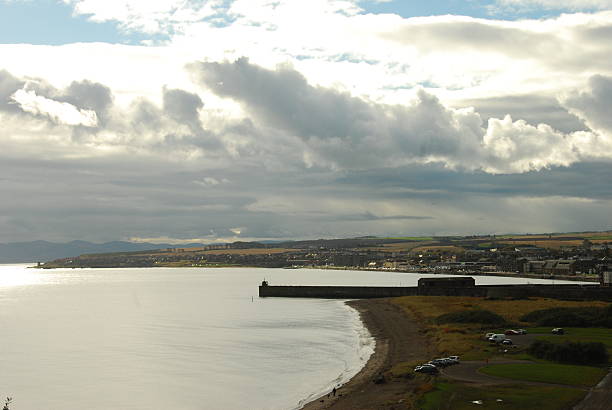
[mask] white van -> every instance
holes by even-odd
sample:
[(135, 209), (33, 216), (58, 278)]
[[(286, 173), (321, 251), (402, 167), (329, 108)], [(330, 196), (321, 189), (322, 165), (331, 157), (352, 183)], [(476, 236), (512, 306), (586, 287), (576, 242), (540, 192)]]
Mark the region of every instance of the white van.
[(502, 342), (507, 337), (503, 334), (493, 334), (488, 340), (491, 342), (498, 343)]

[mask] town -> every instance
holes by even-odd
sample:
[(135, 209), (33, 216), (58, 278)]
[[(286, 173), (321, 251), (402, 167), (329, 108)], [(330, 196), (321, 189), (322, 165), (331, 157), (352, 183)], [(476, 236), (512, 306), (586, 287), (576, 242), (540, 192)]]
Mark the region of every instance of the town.
[(59, 259), (39, 264), (40, 268), (113, 267), (154, 267), (159, 266), (194, 267), (213, 267), (244, 266), (278, 268), (360, 269), (426, 273), (508, 275), (519, 275), (525, 277), (570, 279), (610, 282), (609, 268), (612, 239), (610, 232), (592, 232), (588, 233), (454, 237), (358, 238), (282, 242), (277, 243), (239, 242), (190, 247), (170, 248), (148, 251), (83, 255)]

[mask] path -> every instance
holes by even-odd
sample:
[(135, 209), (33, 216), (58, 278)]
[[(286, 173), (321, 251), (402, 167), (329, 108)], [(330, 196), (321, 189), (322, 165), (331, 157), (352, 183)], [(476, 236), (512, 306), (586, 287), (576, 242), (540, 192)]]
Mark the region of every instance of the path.
[(573, 410), (609, 410), (612, 406), (612, 371), (604, 377), (600, 383), (591, 389), (583, 401), (574, 407)]

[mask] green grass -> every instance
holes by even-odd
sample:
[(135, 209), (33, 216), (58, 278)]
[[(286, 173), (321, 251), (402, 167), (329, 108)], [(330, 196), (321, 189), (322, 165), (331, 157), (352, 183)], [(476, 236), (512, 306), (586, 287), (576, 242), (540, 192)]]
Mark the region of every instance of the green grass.
[[(549, 410), (568, 409), (577, 403), (585, 396), (586, 392), (578, 389), (547, 386), (514, 385), (488, 386), (485, 390), (457, 383), (443, 382), (438, 382), (432, 391), (426, 393), (417, 404), (417, 409), (428, 410), (450, 409), (454, 410), (473, 409), (497, 409), (501, 408), (512, 409), (528, 409)], [(471, 402), (481, 400), (484, 404), (476, 405)]]
[(587, 366), (566, 365), (556, 364), (539, 364), (509, 364), (491, 365), (480, 369), (481, 372), (488, 375), (518, 380), (578, 386), (591, 386), (596, 384), (607, 374), (607, 370), (599, 368)]
[(542, 327), (540, 328), (531, 328), (527, 329), (528, 332), (533, 334), (542, 333), (546, 335), (538, 336), (538, 339), (545, 340), (557, 343), (569, 341), (576, 342), (602, 342), (608, 349), (612, 349), (612, 329), (600, 328), (564, 328), (566, 334), (562, 335), (555, 335), (551, 334), (552, 327)]
[(431, 241), (435, 239), (432, 237), (386, 237), (381, 239), (396, 240), (415, 241)]

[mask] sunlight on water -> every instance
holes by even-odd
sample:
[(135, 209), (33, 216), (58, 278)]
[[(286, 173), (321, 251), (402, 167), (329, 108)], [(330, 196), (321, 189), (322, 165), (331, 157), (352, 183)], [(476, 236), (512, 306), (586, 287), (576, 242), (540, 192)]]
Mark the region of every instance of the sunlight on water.
[(40, 275), (40, 271), (33, 269), (26, 269), (27, 266), (33, 266), (29, 264), (27, 265), (0, 265), (0, 287), (12, 287), (25, 286), (44, 283), (45, 279), (44, 275)]

